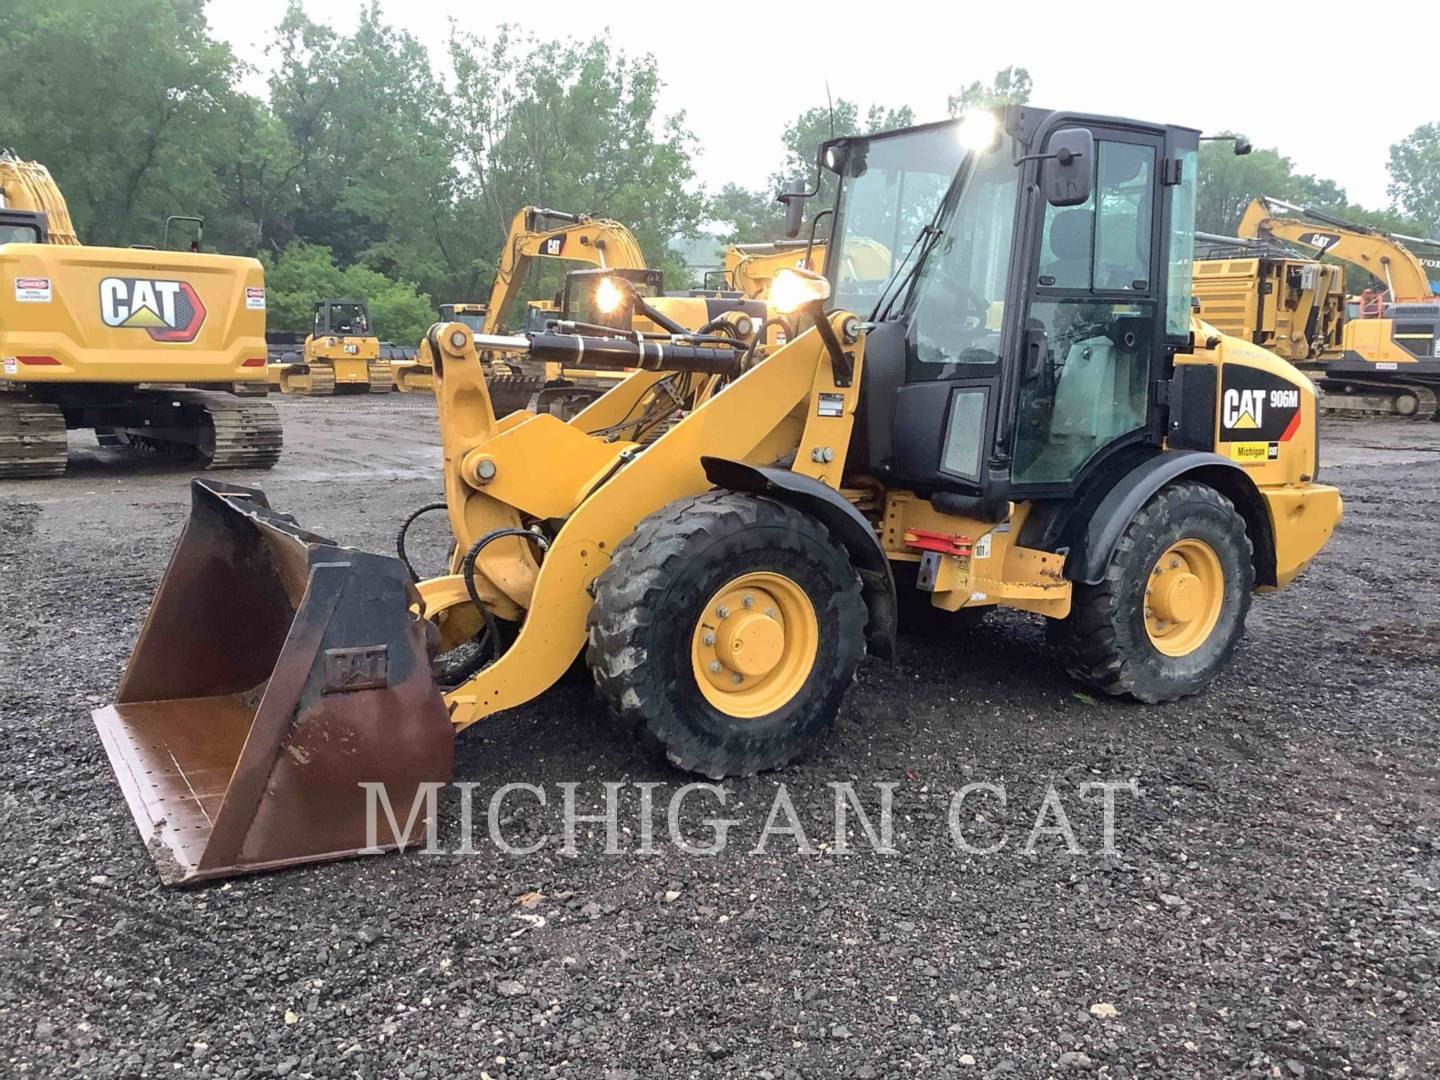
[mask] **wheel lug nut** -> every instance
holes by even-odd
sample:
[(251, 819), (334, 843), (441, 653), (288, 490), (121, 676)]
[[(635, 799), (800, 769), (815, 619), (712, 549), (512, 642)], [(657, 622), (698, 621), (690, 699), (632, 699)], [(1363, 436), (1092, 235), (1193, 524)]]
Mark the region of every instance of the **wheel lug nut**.
[(732, 683), (736, 685), (742, 684), (744, 680), (742, 675), (738, 673), (734, 673), (731, 678)]
[(1170, 569), (1178, 569), (1180, 566), (1180, 562), (1177, 558), (1173, 558), (1170, 562)]
[(719, 674), (722, 670), (722, 664), (717, 660), (711, 662), (709, 666), (710, 673)]
[(749, 609), (754, 606), (754, 601), (753, 597), (748, 595), (743, 598), (743, 604), (744, 608)]
[(727, 606), (721, 606), (717, 607), (716, 612), (718, 618), (723, 619), (728, 618), (730, 612)]
[(708, 633), (703, 636), (703, 644), (706, 646), (714, 646), (716, 639), (715, 634)]
[(778, 611), (774, 608), (770, 608), (765, 612), (766, 616), (773, 620), (778, 618)]

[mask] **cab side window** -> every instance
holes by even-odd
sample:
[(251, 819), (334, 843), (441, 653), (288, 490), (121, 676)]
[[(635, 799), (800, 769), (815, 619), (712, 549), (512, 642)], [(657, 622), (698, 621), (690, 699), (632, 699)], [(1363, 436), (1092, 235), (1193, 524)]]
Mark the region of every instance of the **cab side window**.
[(1065, 208), (1048, 207), (1045, 217), (1038, 285), (1067, 290), (1149, 292), (1154, 180), (1156, 149), (1149, 145), (1102, 141), (1098, 143), (1098, 176), (1090, 200), (1081, 206)]

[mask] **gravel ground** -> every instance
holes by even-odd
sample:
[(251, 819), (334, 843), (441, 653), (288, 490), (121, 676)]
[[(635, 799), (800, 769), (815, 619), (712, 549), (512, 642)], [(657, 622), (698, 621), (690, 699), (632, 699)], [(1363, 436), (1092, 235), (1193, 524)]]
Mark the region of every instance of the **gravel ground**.
[[(506, 855), (480, 837), (474, 856), (413, 854), (350, 861), (186, 890), (161, 890), (106, 763), (88, 711), (110, 699), (188, 503), (186, 472), (121, 462), (80, 438), (64, 480), (0, 485), (0, 804), (0, 1058), (8, 1075), (652, 1077), (687, 1076), (1433, 1076), (1440, 1073), (1437, 774), (1440, 503), (1440, 425), (1345, 422), (1326, 428), (1327, 477), (1344, 487), (1348, 515), (1339, 537), (1293, 588), (1258, 600), (1238, 660), (1205, 696), (1162, 708), (1093, 700), (1057, 671), (1037, 621), (1008, 613), (947, 640), (905, 639), (897, 663), (866, 662), (832, 738), (801, 764), (748, 781), (724, 783), (725, 809), (699, 791), (679, 819), (686, 836), (703, 844), (712, 815), (736, 819), (723, 855), (688, 856), (666, 839), (665, 806), (685, 780), (610, 731), (583, 680), (567, 681), (538, 702), (476, 726), (457, 742), (456, 779), (477, 783), (477, 811), (501, 783), (539, 784), (551, 797), (545, 810), (523, 795), (507, 803), (502, 827), (513, 845), (549, 838), (533, 855)], [(439, 457), (429, 402), (400, 400), (283, 401), (289, 450), (272, 474), (228, 476), (258, 485), (310, 527), (357, 546), (387, 551), (401, 514), (437, 494)], [(852, 811), (848, 853), (835, 850), (832, 783), (849, 781), (878, 821), (878, 783), (893, 783), (893, 854), (874, 852)], [(573, 781), (586, 812), (598, 811), (604, 781), (619, 782), (620, 855), (606, 855), (603, 825), (583, 826), (571, 856), (560, 853), (559, 784)], [(994, 855), (967, 854), (948, 829), (951, 794), (973, 781), (1005, 786), (1006, 801), (974, 794), (955, 816), (967, 845), (1005, 844)], [(777, 831), (752, 855), (783, 786), (814, 853)], [(1104, 853), (1103, 800), (1085, 783), (1135, 781), (1139, 794), (1116, 793), (1113, 854)], [(638, 855), (638, 787), (652, 781), (658, 853)], [(460, 836), (451, 796), (440, 841), (452, 853)], [(1071, 854), (1054, 806), (1061, 807), (1081, 854)], [(1048, 830), (1026, 845), (1041, 810)]]

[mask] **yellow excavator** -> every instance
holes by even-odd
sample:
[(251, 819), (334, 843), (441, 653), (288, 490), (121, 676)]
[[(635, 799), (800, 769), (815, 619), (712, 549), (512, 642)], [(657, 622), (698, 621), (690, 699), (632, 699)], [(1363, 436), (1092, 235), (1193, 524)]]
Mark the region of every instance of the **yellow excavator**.
[(373, 328), (366, 302), (356, 299), (324, 299), (314, 304), (312, 329), (297, 353), (282, 348), (270, 350), (267, 370), (271, 387), (284, 393), (312, 396), (329, 396), (336, 393), (389, 393), (394, 387), (391, 358), (382, 354), (381, 343)]
[(1419, 418), (1440, 417), (1440, 298), (1435, 295), (1427, 268), (1410, 246), (1440, 246), (1440, 241), (1391, 234), (1342, 220), (1327, 213), (1264, 196), (1248, 205), (1236, 233), (1242, 239), (1296, 245), (1357, 267), (1382, 285), (1349, 300), (1338, 355), (1325, 363), (1319, 376), (1329, 406), (1354, 412), (1395, 414)]
[[(495, 334), (506, 328), (508, 315), (524, 288), (530, 271), (536, 259), (585, 264), (605, 269), (645, 270), (645, 258), (632, 232), (620, 222), (527, 205), (513, 216), (487, 303), (458, 305), (469, 316), (479, 316), (478, 334)], [(557, 367), (507, 361), (497, 356), (485, 357), (492, 370), (492, 395), (501, 414), (525, 407), (550, 384), (575, 381)], [(420, 344), (414, 361), (395, 365), (396, 382), (402, 390), (426, 389), (433, 385), (433, 359), (426, 341)], [(558, 303), (544, 303), (526, 308), (527, 320), (558, 310)], [(592, 382), (598, 373), (576, 372), (574, 377)], [(607, 381), (614, 376), (605, 374), (598, 377)]]
[(100, 443), (159, 458), (192, 461), (204, 468), (270, 468), (283, 446), (279, 416), (268, 402), (240, 400), (232, 391), (253, 386), (263, 391), (265, 379), (265, 291), (261, 266), (256, 260), (198, 252), (174, 252), (151, 247), (115, 248), (80, 245), (61, 191), (45, 167), (7, 152), (0, 153), (0, 478), (60, 475), (67, 464), (67, 430), (93, 429)]
[[(917, 603), (943, 613), (1001, 605), (1044, 616), (1061, 665), (1095, 691), (1155, 703), (1200, 692), (1233, 660), (1254, 592), (1286, 587), (1321, 551), (1343, 515), (1339, 491), (1319, 481), (1317, 393), (1287, 361), (1190, 316), (1198, 132), (1188, 127), (1013, 106), (951, 121), (824, 143), (809, 190), (788, 193), (787, 231), (799, 234), (808, 197), (831, 193), (825, 270), (777, 272), (768, 297), (799, 333), (758, 358), (739, 338), (557, 323), (532, 333), (486, 336), (457, 321), (429, 330), (444, 460), (445, 507), (456, 546), (446, 574), (422, 580), (402, 558), (357, 552), (306, 530), (251, 488), (195, 480), (192, 510), (113, 704), (94, 719), (132, 813), (164, 881), (186, 882), (411, 845), (434, 823), (434, 790), (452, 777), (453, 734), (541, 696), (582, 656), (616, 722), (679, 768), (711, 777), (751, 774), (796, 760), (828, 732), (864, 655), (892, 655), (899, 608)], [(482, 356), (492, 354), (631, 372), (568, 422), (543, 411), (496, 416)], [(648, 300), (618, 275), (593, 295), (597, 313), (645, 312)], [(841, 253), (853, 236), (892, 251), (882, 273), (855, 277)]]

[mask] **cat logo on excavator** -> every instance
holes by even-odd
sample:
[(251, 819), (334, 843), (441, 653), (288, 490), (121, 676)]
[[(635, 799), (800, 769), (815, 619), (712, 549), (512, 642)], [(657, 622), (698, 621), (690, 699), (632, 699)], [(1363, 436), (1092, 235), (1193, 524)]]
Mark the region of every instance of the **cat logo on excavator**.
[(186, 343), (195, 339), (206, 317), (206, 309), (192, 285), (185, 281), (115, 277), (105, 277), (100, 284), (100, 310), (103, 323), (108, 327), (143, 329), (156, 341)]

